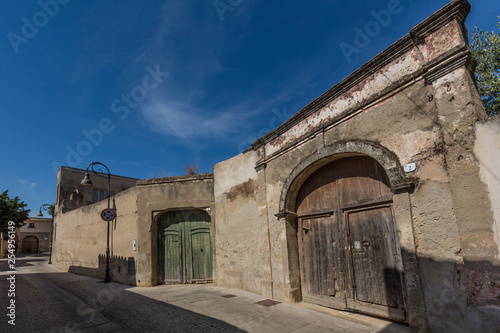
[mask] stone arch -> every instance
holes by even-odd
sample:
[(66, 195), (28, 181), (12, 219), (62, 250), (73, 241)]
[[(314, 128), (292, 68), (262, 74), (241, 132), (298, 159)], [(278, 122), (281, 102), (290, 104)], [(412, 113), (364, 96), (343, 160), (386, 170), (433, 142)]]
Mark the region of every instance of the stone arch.
[(298, 193), (305, 180), (320, 168), (336, 160), (353, 156), (367, 156), (372, 158), (383, 167), (389, 180), (392, 196), (392, 204), (398, 209), (394, 209), (394, 217), (404, 274), (404, 291), (406, 299), (411, 300), (408, 306), (408, 323), (412, 326), (418, 327), (424, 325), (424, 319), (422, 314), (425, 309), (416, 254), (412, 223), (410, 195), (416, 183), (417, 179), (406, 175), (395, 153), (377, 143), (361, 140), (354, 140), (350, 141), (339, 141), (331, 145), (322, 147), (307, 157), (294, 168), (284, 183), (280, 197), (278, 219), (283, 219), (286, 236), (287, 260), (287, 265), (284, 271), (284, 278), (286, 282), (284, 298), (288, 302), (297, 302), (303, 300), (301, 285), (299, 256), (297, 231), (298, 223), (295, 204)]
[(413, 188), (413, 180), (406, 177), (403, 171), (399, 160), (395, 154), (386, 148), (378, 144), (367, 141), (353, 140), (351, 141), (339, 141), (334, 144), (323, 147), (307, 157), (299, 164), (295, 168), (290, 174), (284, 183), (279, 202), (279, 212), (278, 217), (284, 217), (285, 214), (294, 212), (295, 208), (295, 199), (297, 192), (305, 180), (313, 173), (321, 167), (337, 159), (353, 156), (368, 156), (373, 158), (384, 168), (391, 183), (391, 190), (395, 193), (409, 191)]

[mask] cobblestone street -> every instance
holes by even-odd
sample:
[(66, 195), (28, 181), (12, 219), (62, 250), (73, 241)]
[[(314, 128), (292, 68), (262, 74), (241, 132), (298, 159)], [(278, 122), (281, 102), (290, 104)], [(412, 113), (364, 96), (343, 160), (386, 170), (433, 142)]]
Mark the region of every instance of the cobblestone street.
[(42, 254), (26, 257), (19, 257), (16, 262), (18, 272), (15, 279), (15, 326), (7, 324), (7, 310), (11, 297), (7, 297), (9, 288), (6, 259), (1, 259), (1, 295), (3, 314), (0, 328), (0, 332), (236, 332), (408, 332), (408, 327), (375, 318), (303, 304), (294, 305), (282, 303), (272, 304), (268, 301), (262, 305), (255, 302), (265, 301), (265, 297), (241, 290), (222, 288), (211, 285), (177, 285), (142, 288), (115, 283), (104, 284), (98, 279), (62, 272), (47, 263), (48, 256)]

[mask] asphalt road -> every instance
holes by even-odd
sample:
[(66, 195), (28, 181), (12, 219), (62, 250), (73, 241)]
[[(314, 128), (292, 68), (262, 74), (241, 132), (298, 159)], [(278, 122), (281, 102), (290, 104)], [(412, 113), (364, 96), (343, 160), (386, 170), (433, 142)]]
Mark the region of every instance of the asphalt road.
[(218, 332), (353, 332), (360, 333), (379, 332), (390, 333), (410, 331), (405, 326), (369, 317), (332, 310), (317, 309), (278, 302), (266, 307), (265, 297), (244, 291), (208, 285), (194, 285), (162, 286), (151, 288), (141, 288), (115, 283), (103, 283), (99, 279), (62, 272), (47, 263), (47, 255), (39, 254), (28, 257), (17, 257), (16, 265), (15, 283), (8, 271), (6, 259), (0, 259), (0, 332)]
[[(11, 288), (12, 274), (7, 274), (7, 261), (0, 261), (0, 271), (2, 275), (0, 280), (2, 319), (0, 326), (0, 332), (165, 332), (171, 331), (184, 332), (222, 332), (237, 331), (237, 329), (226, 323), (185, 310), (127, 291), (131, 286), (114, 283), (102, 283), (96, 279), (61, 272), (46, 263), (47, 259), (46, 254), (16, 259), (16, 265), (18, 272), (15, 276), (15, 288)], [(15, 301), (15, 316), (8, 317), (11, 300)], [(14, 291), (15, 296), (9, 297), (9, 290)], [(14, 325), (7, 323), (15, 318)]]

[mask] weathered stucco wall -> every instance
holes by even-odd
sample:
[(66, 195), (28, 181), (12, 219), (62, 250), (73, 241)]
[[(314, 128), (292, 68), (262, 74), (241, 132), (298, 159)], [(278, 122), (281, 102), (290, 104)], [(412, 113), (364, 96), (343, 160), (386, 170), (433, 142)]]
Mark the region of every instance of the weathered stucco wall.
[[(55, 218), (54, 237), (52, 258), (53, 264), (62, 270), (96, 277), (104, 278), (107, 223), (101, 219), (100, 214), (103, 209), (107, 208), (107, 199), (103, 201), (64, 213), (60, 210), (56, 212)], [(115, 207), (117, 215), (116, 219), (110, 223), (110, 273), (112, 280), (129, 284), (136, 284), (136, 280), (140, 279), (144, 273), (138, 266), (136, 273), (128, 273), (128, 258), (134, 258), (134, 266), (136, 262), (136, 254), (132, 249), (132, 240), (137, 236), (137, 210), (136, 206), (137, 188), (133, 187), (111, 197), (111, 207)]]
[[(213, 208), (213, 177), (210, 173), (202, 175), (159, 178), (139, 181), (138, 185), (119, 193), (111, 198), (111, 206), (116, 208), (117, 218), (111, 223), (110, 246), (111, 252), (110, 267), (112, 280), (129, 284), (143, 286), (152, 286), (158, 284), (158, 257), (156, 227), (157, 218), (164, 212), (174, 209), (197, 208)], [(100, 214), (103, 209), (107, 207), (107, 199), (94, 204), (78, 208), (65, 213), (59, 210), (55, 218), (55, 234), (53, 252), (53, 263), (61, 269), (81, 274), (103, 278), (105, 266), (106, 232), (106, 222), (101, 219)], [(129, 261), (133, 261), (136, 270), (129, 273)], [(133, 241), (137, 243), (137, 248), (133, 250)]]
[(212, 219), (212, 244), (214, 244), (215, 232), (214, 233), (213, 212), (214, 208), (213, 201), (213, 174), (201, 174), (201, 175), (160, 178), (139, 181), (137, 188), (137, 217), (136, 225), (138, 245), (138, 265), (144, 273), (140, 284), (144, 286), (152, 286), (158, 284), (158, 263), (157, 222), (161, 214), (171, 210), (186, 209), (202, 209), (207, 211)]
[[(481, 206), (485, 209), (485, 213), (492, 213), (494, 217), (492, 230), (484, 227), (467, 237), (466, 242), (468, 248), (472, 248), (470, 256), (475, 264), (468, 269), (469, 281), (469, 321), (474, 322), (476, 327), (483, 331), (488, 331), (490, 327), (500, 326), (500, 297), (500, 214), (500, 161), (500, 117), (496, 116), (476, 123), (475, 129), (476, 139), (474, 145), (474, 153), (479, 163), (479, 171), (481, 180), (486, 186), (489, 193), (489, 197), (481, 196), (475, 200), (481, 200)], [(478, 223), (479, 228), (484, 223)]]
[(234, 287), (260, 293), (262, 289), (263, 272), (262, 267), (263, 255), (262, 251), (261, 222), (259, 215), (260, 209), (265, 209), (265, 205), (259, 207), (258, 198), (258, 177), (254, 168), (257, 160), (257, 153), (250, 151), (223, 162), (214, 165), (214, 174), (220, 175), (214, 179), (214, 191), (216, 211), (215, 215), (216, 225), (216, 250), (215, 280), (216, 284), (225, 287)]
[[(500, 178), (499, 174), (500, 166), (500, 116), (496, 116), (486, 120), (476, 123), (476, 138), (474, 146), (474, 153), (479, 161), (480, 169), (480, 175), (481, 179), (487, 186), (489, 194), (489, 200), (494, 216), (495, 223), (493, 230), (494, 234), (493, 239), (496, 244), (498, 249), (500, 249)], [(496, 258), (500, 261), (500, 254), (497, 252)]]

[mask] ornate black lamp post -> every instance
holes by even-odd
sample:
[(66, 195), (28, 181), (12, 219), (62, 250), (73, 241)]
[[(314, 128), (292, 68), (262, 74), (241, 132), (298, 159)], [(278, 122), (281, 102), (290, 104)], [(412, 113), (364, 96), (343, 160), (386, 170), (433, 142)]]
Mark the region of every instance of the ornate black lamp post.
[[(87, 167), (86, 172), (84, 178), (81, 182), (81, 185), (88, 186), (93, 186), (93, 184), (89, 177), (89, 168), (91, 168), (91, 171), (96, 175), (107, 179), (108, 187), (107, 197), (108, 201), (108, 210), (110, 207), (110, 173), (108, 168), (103, 164), (99, 162), (91, 162)], [(110, 249), (109, 244), (110, 240), (110, 230), (109, 219), (107, 222), (107, 236), (106, 259), (106, 265), (104, 282), (106, 283), (111, 281), (110, 274), (109, 261)], [(98, 168), (96, 172), (94, 169), (94, 165), (99, 165), (104, 167), (107, 172), (107, 178), (99, 173), (104, 173), (102, 169)]]
[[(43, 217), (42, 209), (46, 210), (51, 216), (50, 236), (49, 243), (49, 257), (48, 264), (52, 264), (51, 260), (52, 252), (53, 229), (54, 214), (55, 209), (55, 205), (43, 204), (40, 208), (39, 213), (36, 215), (39, 217)], [(51, 208), (53, 208), (52, 213), (51, 215)]]

